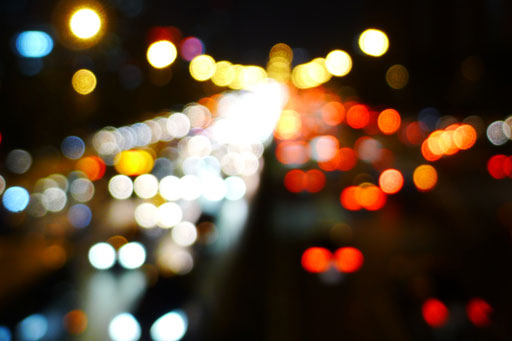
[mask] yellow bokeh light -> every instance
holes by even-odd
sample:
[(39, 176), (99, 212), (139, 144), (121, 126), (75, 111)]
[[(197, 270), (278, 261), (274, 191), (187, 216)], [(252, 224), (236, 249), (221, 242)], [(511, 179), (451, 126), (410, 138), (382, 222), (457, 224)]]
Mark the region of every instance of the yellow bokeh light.
[(90, 93), (95, 89), (97, 82), (96, 78), (93, 72), (89, 70), (85, 69), (81, 69), (76, 71), (72, 78), (72, 86), (76, 92), (82, 95), (86, 95)]
[(366, 54), (372, 56), (377, 57), (381, 56), (387, 52), (389, 45), (389, 41), (387, 35), (383, 32), (379, 30), (375, 29), (367, 29), (360, 35), (359, 40), (359, 46), (362, 51)]
[(257, 84), (263, 80), (267, 77), (267, 75), (264, 69), (258, 66), (251, 66), (243, 67), (239, 75), (240, 85), (242, 89), (246, 89)]
[(114, 163), (115, 169), (121, 174), (131, 176), (144, 174), (149, 173), (152, 169), (154, 165), (154, 160), (152, 156), (148, 151), (144, 150), (128, 150), (120, 152), (115, 158)]
[(392, 66), (387, 70), (386, 75), (386, 81), (389, 86), (394, 89), (401, 89), (405, 87), (408, 83), (409, 75), (407, 68), (399, 64), (397, 64)]
[(72, 33), (77, 37), (81, 39), (89, 39), (95, 36), (100, 30), (102, 24), (100, 17), (98, 13), (92, 9), (88, 8), (83, 8), (74, 12), (71, 17), (69, 22), (69, 26)]
[(272, 47), (270, 51), (269, 56), (270, 59), (280, 58), (284, 59), (289, 65), (292, 61), (293, 57), (293, 52), (291, 48), (291, 47), (284, 43), (278, 43)]
[(325, 65), (327, 69), (332, 75), (340, 77), (347, 75), (351, 71), (352, 65), (352, 60), (350, 56), (347, 52), (340, 50), (332, 50), (326, 57), (325, 61)]
[(222, 87), (228, 86), (231, 82), (232, 83), (236, 76), (236, 72), (235, 69), (231, 63), (227, 61), (220, 61), (216, 63), (216, 69), (214, 74), (212, 77), (212, 82), (216, 85)]
[(331, 74), (327, 70), (325, 66), (325, 59), (321, 58), (317, 58), (312, 61), (308, 63), (299, 65), (294, 68), (292, 72), (292, 81), (294, 85), (301, 89), (312, 88), (320, 85), (326, 82), (331, 78)]
[(286, 110), (282, 112), (282, 113), (278, 122), (276, 126), (275, 132), (275, 136), (280, 139), (284, 140), (285, 139), (292, 139), (300, 136), (302, 126), (302, 122), (299, 114), (292, 110)]
[(432, 189), (436, 185), (438, 178), (437, 171), (433, 166), (426, 164), (418, 166), (414, 171), (413, 176), (413, 181), (416, 187), (421, 191), (428, 191)]
[(216, 69), (216, 65), (215, 61), (211, 56), (207, 55), (199, 55), (193, 59), (190, 63), (189, 68), (190, 73), (195, 80), (201, 81), (205, 81), (211, 78), (215, 73)]
[(177, 56), (177, 50), (175, 46), (172, 42), (165, 40), (161, 40), (151, 44), (148, 48), (147, 53), (147, 59), (151, 66), (158, 69), (164, 68), (172, 64), (175, 60)]

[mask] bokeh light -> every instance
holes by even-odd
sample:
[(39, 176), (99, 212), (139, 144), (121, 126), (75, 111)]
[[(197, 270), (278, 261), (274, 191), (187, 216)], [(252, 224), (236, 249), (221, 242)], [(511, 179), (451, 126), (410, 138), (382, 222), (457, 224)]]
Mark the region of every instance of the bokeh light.
[(108, 331), (111, 341), (138, 341), (141, 336), (141, 329), (140, 325), (133, 315), (126, 313), (121, 313), (113, 318), (110, 322), (108, 327)]
[(190, 73), (193, 78), (198, 81), (205, 81), (211, 78), (215, 73), (216, 69), (216, 65), (215, 61), (211, 56), (203, 54), (195, 57), (190, 63), (189, 67)]
[(381, 174), (379, 178), (379, 185), (383, 192), (389, 194), (394, 194), (398, 192), (403, 186), (404, 180), (402, 174), (399, 170), (395, 169), (385, 169)]
[(383, 32), (379, 30), (375, 29), (367, 29), (360, 35), (359, 40), (359, 46), (361, 50), (366, 54), (375, 57), (379, 57), (386, 53), (388, 49), (389, 45), (389, 41), (387, 35)]
[(4, 206), (8, 211), (13, 212), (20, 212), (24, 210), (27, 206), (29, 202), (30, 197), (28, 192), (25, 188), (18, 186), (14, 186), (7, 189), (4, 193), (2, 198), (2, 202)]
[(418, 190), (423, 191), (428, 191), (434, 188), (437, 183), (438, 177), (436, 169), (433, 166), (426, 164), (418, 166), (414, 171), (413, 176), (413, 181)]
[(354, 247), (342, 247), (337, 250), (334, 254), (334, 264), (340, 272), (350, 273), (358, 271), (362, 266), (364, 261), (364, 257), (361, 251)]
[(86, 69), (80, 69), (74, 73), (73, 77), (71, 82), (74, 90), (78, 93), (82, 95), (86, 95), (91, 93), (96, 87), (97, 82), (95, 74), (91, 71)]
[(85, 150), (85, 145), (84, 141), (80, 138), (76, 136), (68, 136), (62, 141), (61, 146), (61, 150), (64, 156), (70, 159), (75, 160), (81, 158)]
[(5, 326), (1, 326), (0, 324), (0, 341), (11, 341), (12, 339), (12, 334), (10, 330)]
[(387, 70), (386, 75), (386, 81), (389, 86), (394, 89), (398, 90), (403, 88), (407, 85), (409, 78), (409, 72), (405, 66), (397, 64), (392, 66)]
[(334, 50), (329, 52), (325, 60), (325, 66), (328, 71), (333, 75), (339, 77), (347, 75), (351, 71), (352, 65), (352, 60), (350, 56), (347, 52), (340, 50)]
[(150, 174), (145, 174), (138, 176), (135, 180), (133, 184), (134, 191), (137, 196), (143, 199), (148, 199), (154, 197), (158, 193), (159, 185), (158, 179), (154, 175)]
[(185, 247), (191, 246), (197, 239), (198, 234), (195, 225), (186, 221), (184, 221), (177, 224), (172, 228), (171, 233), (172, 238), (175, 243), (180, 246)]
[(134, 186), (132, 180), (128, 176), (119, 174), (111, 178), (109, 182), (108, 187), (110, 193), (114, 198), (122, 200), (128, 198), (132, 195)]
[(355, 129), (360, 129), (365, 127), (369, 123), (370, 117), (368, 109), (365, 105), (359, 104), (349, 107), (346, 117), (347, 124), (351, 127)]
[(63, 324), (65, 328), (69, 333), (73, 335), (77, 335), (82, 333), (86, 330), (88, 322), (87, 316), (85, 312), (77, 309), (78, 310), (73, 310), (69, 312), (64, 316), (63, 320)]
[(144, 263), (146, 259), (146, 251), (143, 245), (137, 242), (131, 242), (125, 244), (120, 248), (118, 252), (118, 256), (119, 264), (126, 269), (135, 269), (141, 267)]
[(480, 298), (473, 298), (466, 304), (466, 313), (469, 319), (475, 326), (480, 327), (488, 327), (491, 323), (491, 316), (493, 312), (493, 308), (484, 300)]
[(6, 165), (8, 169), (12, 172), (16, 174), (22, 174), (28, 171), (32, 164), (32, 158), (30, 154), (26, 151), (21, 149), (15, 149), (8, 153), (6, 160)]
[(426, 300), (423, 304), (422, 309), (422, 314), (424, 319), (430, 326), (434, 328), (438, 328), (444, 326), (447, 321), (449, 316), (449, 312), (447, 308), (444, 303), (439, 300), (434, 298), (431, 298)]
[(16, 48), (18, 53), (22, 56), (28, 58), (41, 58), (47, 56), (53, 49), (54, 44), (52, 38), (46, 32), (40, 31), (25, 31), (16, 36)]
[(343, 122), (345, 118), (345, 109), (343, 105), (339, 102), (327, 102), (322, 108), (322, 118), (324, 122), (331, 126), (336, 126)]
[(380, 130), (383, 134), (389, 135), (397, 132), (400, 127), (401, 119), (400, 114), (396, 110), (392, 109), (387, 109), (382, 111), (379, 115), (377, 120), (378, 126)]
[(87, 205), (83, 204), (75, 204), (69, 208), (67, 216), (70, 223), (75, 227), (79, 228), (83, 228), (89, 225), (92, 219), (92, 211)]
[(41, 340), (47, 335), (49, 327), (47, 318), (40, 314), (34, 314), (27, 317), (20, 322), (17, 327), (17, 331), (18, 339), (21, 340), (34, 341)]
[(153, 324), (150, 329), (150, 333), (152, 340), (157, 341), (177, 341), (182, 339), (186, 333), (188, 328), (188, 319), (186, 314), (181, 310), (175, 310), (164, 315), (158, 318)]
[(77, 37), (81, 39), (88, 39), (93, 37), (99, 33), (102, 24), (101, 19), (99, 15), (95, 10), (88, 8), (83, 8), (76, 11), (72, 14), (69, 22), (69, 26), (72, 33)]
[(183, 58), (187, 61), (192, 61), (195, 57), (204, 53), (205, 48), (203, 42), (199, 38), (195, 37), (187, 37), (181, 41), (180, 46), (180, 53)]
[(175, 60), (177, 56), (177, 51), (175, 45), (171, 42), (167, 40), (161, 40), (151, 44), (148, 48), (146, 56), (147, 56), (147, 59), (151, 66), (158, 69), (164, 68), (172, 64)]
[(88, 256), (89, 261), (92, 266), (97, 269), (102, 270), (108, 269), (112, 267), (115, 263), (116, 259), (116, 253), (114, 248), (110, 244), (103, 242), (95, 244), (89, 249)]
[(133, 176), (148, 173), (153, 169), (154, 164), (154, 160), (152, 155), (148, 151), (144, 150), (127, 150), (121, 152), (117, 154), (114, 160), (114, 166), (117, 171), (121, 174), (129, 176)]
[(88, 156), (82, 158), (77, 161), (75, 168), (80, 171), (84, 173), (90, 180), (95, 181), (101, 179), (105, 173), (106, 169), (105, 163), (100, 157), (96, 156)]
[(306, 249), (302, 255), (301, 262), (302, 265), (305, 270), (312, 273), (318, 273), (326, 271), (330, 267), (332, 256), (331, 252), (325, 248), (319, 247), (313, 247)]
[(173, 202), (169, 202), (163, 204), (158, 207), (156, 217), (158, 226), (165, 228), (169, 228), (174, 226), (182, 221), (183, 216), (183, 212), (181, 207), (177, 204)]

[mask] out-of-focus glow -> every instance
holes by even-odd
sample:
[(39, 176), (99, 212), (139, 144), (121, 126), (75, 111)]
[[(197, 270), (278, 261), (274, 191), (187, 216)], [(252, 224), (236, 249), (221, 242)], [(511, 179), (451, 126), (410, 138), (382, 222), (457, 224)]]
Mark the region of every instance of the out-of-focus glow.
[(453, 134), (453, 141), (457, 148), (462, 150), (466, 150), (470, 148), (475, 144), (477, 137), (477, 133), (474, 127), (468, 124), (463, 124), (456, 128)]
[(372, 184), (366, 183), (360, 185), (355, 192), (355, 198), (358, 204), (364, 208), (371, 211), (375, 211), (381, 209), (385, 205), (386, 201), (386, 194), (378, 187)]
[(495, 121), (488, 126), (487, 131), (487, 136), (490, 142), (495, 145), (498, 146), (505, 144), (511, 136), (511, 127), (503, 121)]
[(225, 181), (227, 190), (226, 195), (226, 199), (231, 200), (238, 200), (244, 197), (245, 194), (247, 189), (245, 183), (242, 178), (241, 178), (237, 176), (231, 176), (223, 180)]
[(64, 315), (63, 322), (64, 326), (69, 333), (73, 335), (77, 335), (82, 333), (86, 330), (87, 326), (87, 316), (85, 312), (81, 310), (73, 310)]
[(437, 171), (433, 166), (426, 164), (418, 166), (414, 171), (413, 176), (413, 181), (416, 187), (421, 191), (428, 191), (432, 189), (436, 185), (438, 178)]
[(326, 181), (325, 175), (322, 171), (315, 169), (310, 169), (312, 170), (308, 170), (305, 174), (304, 183), (304, 189), (309, 192), (311, 193), (315, 193), (319, 192), (324, 188)]
[(228, 61), (220, 61), (216, 63), (215, 73), (212, 77), (212, 82), (216, 85), (222, 87), (229, 86), (235, 79), (236, 75), (236, 71), (232, 64)]
[(360, 210), (361, 206), (358, 202), (356, 198), (356, 191), (357, 193), (359, 187), (355, 186), (348, 186), (341, 192), (340, 199), (341, 204), (345, 209), (353, 211)]
[(318, 136), (311, 140), (310, 145), (311, 143), (311, 155), (313, 159), (322, 162), (330, 160), (335, 156), (337, 151), (339, 148), (339, 142), (337, 138), (332, 135), (321, 135), (323, 136)]
[(178, 201), (181, 197), (181, 189), (180, 185), (181, 183), (179, 178), (173, 175), (169, 175), (161, 179), (159, 185), (159, 192), (162, 197), (167, 200), (172, 201)]
[(175, 113), (170, 115), (167, 121), (167, 130), (170, 135), (174, 138), (180, 138), (186, 136), (189, 132), (191, 127), (189, 118), (185, 114), (181, 113)]
[(155, 321), (151, 327), (150, 332), (152, 340), (157, 341), (176, 341), (181, 340), (186, 333), (188, 328), (188, 319), (186, 314), (181, 310), (176, 310), (162, 316)]
[(76, 92), (82, 95), (86, 95), (92, 92), (96, 88), (97, 82), (95, 74), (91, 71), (86, 69), (81, 69), (76, 71), (73, 76), (71, 82), (73, 87)]
[(148, 199), (154, 197), (158, 192), (159, 183), (157, 178), (151, 174), (144, 174), (137, 177), (134, 182), (134, 191), (136, 195), (143, 199)]
[(360, 129), (365, 127), (369, 122), (370, 117), (368, 109), (365, 105), (359, 104), (349, 107), (346, 118), (347, 124), (351, 127), (355, 129)]
[(379, 161), (382, 157), (382, 144), (377, 140), (373, 138), (367, 136), (363, 136), (355, 141), (354, 147), (356, 150), (358, 156), (361, 160), (366, 162), (371, 163)]
[(17, 329), (18, 339), (21, 340), (33, 341), (40, 340), (44, 338), (48, 331), (48, 321), (46, 317), (40, 314), (34, 314), (27, 317), (18, 324)]
[(147, 228), (151, 228), (157, 225), (158, 219), (158, 208), (154, 204), (150, 203), (142, 203), (135, 208), (134, 215), (135, 220), (140, 227)]
[(0, 341), (11, 341), (12, 339), (12, 335), (10, 331), (7, 327), (4, 326), (0, 326)]
[(45, 208), (49, 211), (54, 212), (58, 212), (62, 210), (65, 206), (67, 202), (67, 196), (65, 192), (61, 189), (56, 187), (52, 187), (47, 189), (43, 192), (42, 202)]
[(139, 175), (143, 174), (148, 173), (153, 169), (154, 163), (153, 157), (148, 151), (144, 150), (125, 150), (116, 155), (114, 162), (114, 166), (117, 171), (121, 174), (131, 176)]
[(171, 202), (161, 204), (158, 208), (156, 216), (158, 226), (165, 228), (169, 228), (174, 226), (182, 221), (183, 216), (183, 212), (181, 208), (178, 204)]
[(194, 244), (197, 239), (197, 230), (194, 224), (184, 221), (177, 224), (171, 231), (171, 235), (174, 242), (178, 245), (184, 247), (190, 246), (190, 245)]
[(8, 211), (13, 212), (20, 212), (24, 210), (27, 206), (29, 202), (30, 197), (28, 192), (24, 187), (14, 186), (7, 189), (4, 193), (2, 198), (2, 202), (4, 206)]
[(118, 252), (118, 256), (119, 262), (121, 266), (127, 269), (134, 269), (138, 268), (143, 265), (146, 259), (146, 253), (145, 249), (143, 245), (137, 242), (131, 242), (125, 244), (120, 248)]
[(147, 59), (151, 66), (158, 69), (164, 68), (172, 64), (175, 60), (177, 56), (177, 51), (175, 45), (171, 42), (167, 40), (161, 40), (151, 44), (148, 48), (147, 53)]
[(293, 193), (298, 193), (300, 192), (304, 189), (305, 185), (305, 172), (301, 170), (297, 169), (295, 169), (287, 172), (284, 178), (284, 184), (287, 190)]
[(320, 273), (325, 271), (329, 268), (331, 263), (332, 255), (330, 251), (324, 248), (320, 247), (312, 247), (305, 250), (303, 254), (301, 259), (301, 263), (304, 269), (309, 272), (314, 273)]
[(81, 158), (77, 162), (75, 168), (78, 170), (83, 172), (90, 180), (94, 181), (98, 180), (102, 178), (106, 170), (106, 166), (104, 161), (100, 157), (96, 156), (89, 156)]
[(379, 128), (383, 134), (389, 135), (395, 133), (399, 128), (401, 123), (401, 119), (400, 115), (396, 110), (392, 109), (386, 109), (379, 114), (377, 123)]
[(502, 154), (492, 156), (487, 163), (487, 169), (489, 173), (493, 178), (498, 179), (502, 179), (506, 177), (512, 177), (512, 158), (506, 156)]
[(26, 151), (21, 149), (15, 149), (10, 152), (7, 156), (6, 161), (6, 165), (8, 169), (12, 172), (16, 174), (22, 174), (28, 171), (28, 170), (32, 164), (32, 158), (30, 154)]
[(80, 138), (76, 136), (68, 136), (62, 141), (61, 146), (61, 150), (64, 156), (70, 159), (75, 160), (81, 158), (85, 150), (85, 145), (84, 141)]
[(92, 213), (90, 209), (87, 205), (81, 204), (76, 204), (70, 207), (67, 215), (70, 222), (73, 226), (79, 228), (83, 228), (89, 225), (92, 219)]
[(195, 57), (190, 63), (189, 68), (190, 73), (193, 78), (198, 81), (205, 81), (211, 78), (215, 73), (216, 69), (216, 65), (215, 61), (211, 56), (203, 54)]
[(322, 120), (329, 125), (334, 126), (338, 125), (344, 121), (345, 117), (345, 109), (343, 105), (339, 102), (327, 102), (322, 108)]
[(47, 56), (52, 50), (54, 45), (53, 40), (46, 32), (38, 31), (24, 31), (17, 36), (16, 41), (16, 48), (19, 54), (24, 57), (29, 58), (41, 58)]
[(193, 175), (184, 175), (180, 180), (181, 196), (183, 200), (191, 201), (198, 199), (202, 195), (203, 189), (201, 181), (197, 176)]
[(359, 270), (363, 265), (364, 259), (363, 255), (361, 251), (354, 247), (342, 247), (337, 250), (334, 254), (334, 263), (337, 269), (342, 272), (349, 273), (355, 272)]
[(392, 66), (387, 70), (386, 75), (386, 81), (389, 86), (394, 89), (401, 89), (405, 87), (408, 83), (409, 75), (407, 68), (399, 64), (397, 64)]
[(287, 139), (292, 139), (300, 136), (301, 132), (302, 122), (299, 114), (292, 110), (284, 110), (281, 115), (275, 129), (275, 134), (274, 132), (275, 137), (282, 140)]
[(115, 198), (120, 200), (129, 198), (132, 194), (134, 186), (132, 180), (128, 176), (119, 174), (111, 178), (109, 182), (108, 187), (110, 194)]
[(209, 176), (204, 179), (202, 197), (209, 201), (216, 202), (222, 200), (225, 196), (227, 192), (226, 184), (221, 177), (215, 176)]
[(352, 65), (352, 60), (350, 56), (347, 52), (340, 50), (333, 50), (327, 55), (325, 61), (325, 65), (327, 69), (332, 75), (340, 77), (347, 75), (351, 71)]
[(434, 298), (430, 298), (425, 301), (422, 306), (422, 313), (423, 317), (427, 324), (434, 328), (438, 328), (444, 326), (447, 321), (449, 316), (449, 312), (447, 308), (444, 303), (439, 300)]
[(347, 171), (351, 170), (356, 164), (357, 160), (356, 154), (354, 150), (348, 147), (343, 147), (338, 150), (333, 158), (325, 162), (319, 162), (319, 167), (326, 171), (332, 171), (336, 170)]
[(484, 300), (480, 298), (473, 298), (466, 304), (466, 311), (468, 318), (475, 326), (480, 327), (486, 327), (491, 324), (491, 320), (490, 316), (493, 312), (493, 308)]
[(101, 25), (101, 19), (97, 12), (92, 9), (88, 8), (82, 8), (73, 13), (70, 19), (69, 24), (70, 29), (73, 34), (77, 37), (81, 39), (88, 39), (94, 37), (100, 31)]
[(2, 195), (6, 187), (6, 182), (3, 176), (0, 175), (0, 195)]
[(379, 185), (383, 192), (389, 194), (394, 194), (398, 192), (403, 186), (404, 180), (402, 174), (399, 170), (393, 169), (385, 169), (381, 174), (379, 178)]
[(186, 61), (190, 61), (197, 56), (198, 56), (204, 53), (204, 49), (205, 49), (203, 42), (199, 39), (195, 37), (189, 37), (184, 39), (183, 39), (180, 44), (180, 51), (181, 55)]
[(94, 245), (89, 249), (88, 256), (89, 261), (92, 266), (97, 269), (102, 270), (108, 269), (112, 267), (115, 263), (116, 259), (116, 253), (114, 248), (110, 244), (103, 242), (101, 242)]
[(359, 46), (362, 52), (370, 56), (379, 57), (386, 53), (388, 49), (389, 45), (389, 41), (387, 35), (383, 32), (379, 30), (375, 29), (367, 29), (360, 35), (359, 40)]
[(310, 154), (310, 150), (309, 145), (302, 141), (285, 141), (278, 144), (276, 150), (276, 157), (278, 161), (284, 164), (289, 165), (301, 165), (305, 163), (309, 160)]
[(93, 183), (89, 179), (83, 178), (78, 178), (71, 183), (70, 188), (70, 192), (73, 199), (79, 202), (87, 202), (91, 200), (95, 192), (95, 188)]
[(108, 332), (110, 337), (112, 341), (138, 341), (141, 336), (141, 328), (138, 322), (132, 314), (126, 313), (121, 313), (113, 318), (109, 324), (108, 328)]

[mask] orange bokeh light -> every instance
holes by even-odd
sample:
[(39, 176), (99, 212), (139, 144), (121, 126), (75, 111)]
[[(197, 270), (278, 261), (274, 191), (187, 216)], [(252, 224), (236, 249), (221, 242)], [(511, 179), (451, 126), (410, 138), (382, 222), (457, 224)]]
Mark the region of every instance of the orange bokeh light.
[(356, 248), (352, 247), (343, 247), (339, 249), (334, 253), (334, 262), (335, 266), (340, 272), (351, 273), (358, 271), (362, 266), (364, 261), (364, 257), (361, 251)]
[(318, 273), (326, 271), (329, 267), (331, 262), (332, 256), (331, 252), (325, 248), (319, 247), (312, 247), (305, 250), (303, 254), (301, 259), (301, 263), (304, 269), (309, 272), (314, 273)]
[(361, 184), (357, 189), (355, 193), (355, 198), (358, 204), (364, 208), (371, 211), (379, 210), (385, 205), (386, 201), (386, 194), (378, 187), (372, 184)]
[(322, 118), (326, 124), (333, 126), (339, 125), (345, 118), (345, 109), (342, 103), (336, 102), (329, 102), (322, 107)]
[(404, 180), (402, 174), (399, 170), (393, 169), (385, 169), (381, 174), (379, 178), (379, 185), (383, 192), (389, 194), (394, 194), (401, 190), (403, 186)]
[(396, 110), (392, 109), (386, 109), (381, 112), (378, 117), (377, 122), (379, 128), (383, 134), (389, 135), (395, 133), (399, 128), (401, 123), (401, 119), (400, 115)]
[(86, 156), (77, 161), (76, 165), (76, 169), (85, 173), (88, 178), (92, 181), (98, 180), (102, 178), (106, 170), (106, 166), (104, 161), (100, 157), (96, 156)]
[(441, 158), (443, 156), (441, 155), (435, 154), (430, 150), (428, 141), (430, 140), (426, 139), (422, 144), (421, 148), (421, 152), (425, 160), (432, 162), (437, 160)]
[(418, 190), (423, 191), (428, 191), (432, 189), (436, 185), (438, 178), (437, 171), (433, 166), (426, 164), (418, 166), (414, 171), (413, 176), (413, 181)]
[(370, 115), (367, 107), (361, 104), (357, 104), (350, 107), (347, 113), (346, 119), (349, 126), (355, 129), (359, 129), (363, 128), (368, 125), (370, 119)]
[(87, 315), (81, 310), (73, 310), (69, 312), (64, 316), (64, 326), (69, 333), (75, 335), (83, 333), (87, 327)]
[(356, 193), (360, 187), (356, 186), (349, 186), (342, 190), (340, 197), (340, 200), (341, 204), (345, 209), (353, 211), (360, 210), (361, 206), (358, 202), (356, 198)]
[(437, 328), (441, 327), (445, 325), (448, 319), (449, 313), (447, 308), (444, 303), (437, 299), (431, 298), (426, 300), (423, 304), (422, 309), (422, 314), (425, 321), (432, 327)]
[(475, 129), (471, 125), (467, 124), (463, 124), (458, 127), (454, 130), (453, 140), (455, 144), (458, 148), (462, 150), (466, 150), (472, 147), (475, 143), (477, 138), (477, 134)]

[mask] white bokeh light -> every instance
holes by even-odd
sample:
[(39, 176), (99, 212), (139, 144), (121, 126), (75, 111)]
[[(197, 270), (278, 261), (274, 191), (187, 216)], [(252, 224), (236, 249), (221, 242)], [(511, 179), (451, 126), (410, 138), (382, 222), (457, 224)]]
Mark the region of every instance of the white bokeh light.
[(128, 176), (124, 175), (116, 175), (110, 179), (108, 186), (109, 191), (113, 198), (120, 199), (120, 200), (129, 198), (133, 192), (133, 182)]
[(114, 248), (109, 244), (104, 242), (100, 242), (92, 246), (89, 251), (88, 255), (89, 261), (94, 268), (101, 270), (109, 269), (115, 264), (116, 258), (116, 253)]
[(194, 244), (197, 239), (197, 230), (194, 224), (184, 221), (174, 226), (171, 232), (172, 240), (178, 245), (184, 247), (190, 246), (190, 245)]
[(171, 202), (162, 204), (158, 207), (157, 218), (157, 225), (163, 228), (168, 228), (172, 227), (182, 221), (183, 213), (181, 207), (175, 203)]
[(176, 341), (181, 340), (186, 333), (188, 328), (188, 319), (186, 315), (183, 311), (179, 310), (175, 310), (162, 316), (155, 321), (150, 329), (150, 333), (152, 340), (157, 341)]
[(147, 199), (154, 197), (158, 192), (159, 185), (158, 180), (154, 175), (150, 174), (144, 174), (137, 177), (134, 182), (134, 191), (140, 198)]
[(145, 249), (143, 245), (137, 242), (131, 242), (124, 245), (119, 249), (118, 254), (119, 262), (121, 266), (127, 269), (134, 269), (138, 268), (143, 265), (146, 259), (146, 253)]
[(136, 341), (140, 339), (141, 333), (141, 328), (134, 316), (128, 313), (121, 313), (113, 318), (109, 324), (108, 329), (109, 335), (112, 341)]

